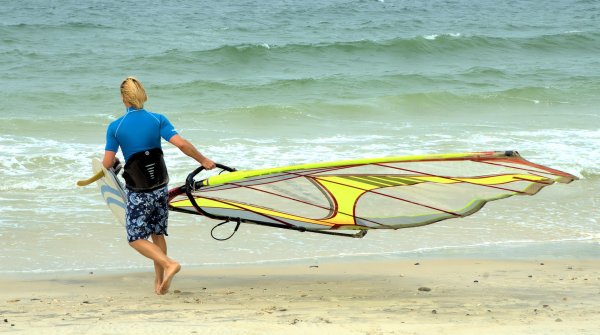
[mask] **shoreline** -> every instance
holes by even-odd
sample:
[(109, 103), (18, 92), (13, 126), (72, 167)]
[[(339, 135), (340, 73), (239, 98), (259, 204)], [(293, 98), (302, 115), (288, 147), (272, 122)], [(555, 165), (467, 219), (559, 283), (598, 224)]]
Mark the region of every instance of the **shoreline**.
[(248, 334), (280, 333), (290, 334), (321, 333), (368, 334), (437, 333), (450, 334), (560, 333), (594, 334), (600, 325), (600, 259), (496, 260), (474, 259), (424, 259), (420, 260), (387, 260), (364, 262), (329, 262), (294, 264), (185, 268), (175, 277), (169, 293), (163, 296), (153, 295), (153, 271), (127, 273), (47, 274), (22, 278), (0, 275), (0, 285), (8, 289), (0, 291), (0, 331), (53, 334), (145, 333), (157, 331), (173, 333)]
[[(369, 263), (374, 262), (399, 262), (415, 260), (475, 260), (508, 261), (600, 260), (600, 255), (597, 251), (600, 246), (597, 236), (579, 240), (544, 241), (533, 241), (469, 245), (465, 246), (451, 246), (427, 249), (419, 251), (415, 250), (384, 253), (343, 254), (323, 255), (318, 257), (312, 256), (283, 259), (251, 260), (235, 262), (216, 262), (190, 263), (182, 260), (181, 264), (187, 269), (203, 269), (241, 267), (268, 267), (291, 266), (306, 264), (316, 265), (321, 264)], [(106, 274), (141, 273), (148, 271), (153, 271), (153, 267), (149, 261), (128, 249), (124, 249), (125, 257), (130, 257), (136, 266), (119, 266), (111, 268), (103, 267), (101, 263), (95, 267), (72, 269), (56, 269), (18, 270), (0, 271), (0, 278), (42, 278), (46, 276), (56, 276), (85, 275), (90, 272)], [(175, 255), (175, 259), (180, 260), (180, 255)], [(11, 264), (5, 264), (10, 268)]]

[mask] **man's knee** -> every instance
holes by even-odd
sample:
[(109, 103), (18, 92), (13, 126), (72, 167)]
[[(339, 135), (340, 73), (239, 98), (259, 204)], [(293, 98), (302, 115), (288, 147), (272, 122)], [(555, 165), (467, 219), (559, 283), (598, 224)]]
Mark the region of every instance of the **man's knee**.
[(164, 240), (165, 239), (163, 234), (157, 235), (159, 234), (152, 234), (151, 237), (153, 241), (162, 240)]

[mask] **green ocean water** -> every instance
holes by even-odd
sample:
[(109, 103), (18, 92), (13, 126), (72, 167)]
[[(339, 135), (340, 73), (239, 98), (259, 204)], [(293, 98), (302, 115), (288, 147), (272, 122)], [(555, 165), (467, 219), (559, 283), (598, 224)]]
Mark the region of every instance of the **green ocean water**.
[[(493, 1), (305, 1), (154, 1), (132, 2), (100, 1), (83, 2), (0, 1), (0, 148), (5, 157), (0, 162), (0, 235), (6, 242), (0, 249), (0, 273), (107, 268), (134, 268), (148, 265), (127, 247), (122, 228), (116, 225), (94, 188), (75, 189), (74, 182), (90, 175), (90, 158), (102, 156), (106, 125), (124, 112), (117, 87), (125, 76), (135, 75), (144, 83), (149, 95), (147, 109), (167, 115), (182, 135), (197, 145), (207, 156), (238, 169), (259, 168), (331, 160), (398, 155), (488, 150), (517, 150), (527, 159), (575, 174), (583, 179), (570, 185), (553, 186), (532, 198), (517, 198), (491, 204), (472, 217), (409, 230), (370, 233), (364, 240), (349, 241), (245, 225), (232, 241), (218, 244), (209, 237), (212, 221), (172, 214), (170, 238), (174, 255), (189, 265), (324, 259), (334, 257), (398, 257), (504, 255), (515, 257), (599, 257), (600, 149), (600, 4), (595, 1), (510, 1), (501, 3)], [(196, 165), (172, 147), (165, 147), (172, 183), (176, 187)]]

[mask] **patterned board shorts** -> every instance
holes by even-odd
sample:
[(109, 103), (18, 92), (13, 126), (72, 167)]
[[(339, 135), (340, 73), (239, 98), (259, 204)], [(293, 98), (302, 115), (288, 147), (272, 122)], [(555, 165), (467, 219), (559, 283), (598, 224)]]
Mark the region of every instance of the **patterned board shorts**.
[(137, 192), (126, 190), (127, 196), (126, 221), (126, 228), (128, 241), (131, 242), (141, 239), (147, 239), (151, 234), (160, 235), (167, 235), (168, 207), (168, 189), (166, 185), (165, 187), (156, 190), (147, 192)]

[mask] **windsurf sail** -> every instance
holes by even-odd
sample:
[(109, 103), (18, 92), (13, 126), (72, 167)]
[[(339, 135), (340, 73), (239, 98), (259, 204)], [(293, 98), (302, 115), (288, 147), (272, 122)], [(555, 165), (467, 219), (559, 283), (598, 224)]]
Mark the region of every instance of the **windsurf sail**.
[[(423, 226), (443, 220), (468, 216), (480, 210), (487, 202), (517, 195), (534, 195), (543, 188), (556, 182), (569, 183), (578, 178), (570, 174), (526, 161), (515, 151), (481, 152), (381, 158), (310, 164), (258, 170), (236, 171), (222, 165), (217, 166), (231, 172), (196, 181), (195, 177), (203, 168), (197, 169), (189, 175), (186, 184), (170, 190), (169, 206), (171, 210), (187, 213), (203, 215), (209, 218), (248, 223), (298, 230), (361, 237), (370, 229), (396, 229)], [(343, 234), (344, 230), (358, 230), (357, 234)]]

